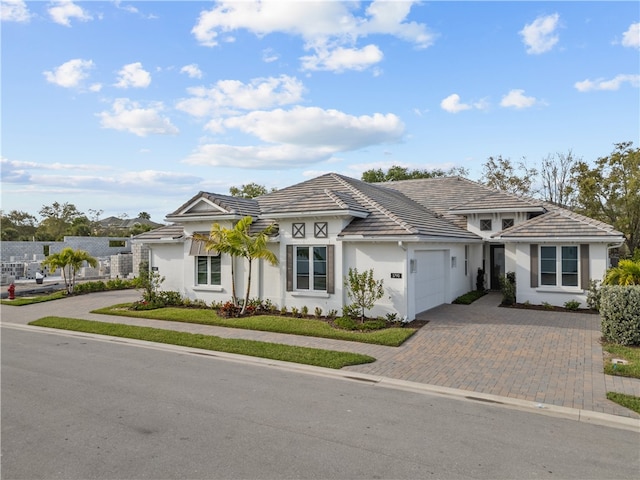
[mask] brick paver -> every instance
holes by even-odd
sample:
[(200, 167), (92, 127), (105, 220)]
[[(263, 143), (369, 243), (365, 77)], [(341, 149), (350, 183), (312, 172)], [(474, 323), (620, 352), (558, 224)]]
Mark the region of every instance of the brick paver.
[(121, 292), (106, 292), (22, 307), (1, 306), (2, 321), (25, 324), (42, 316), (53, 315), (146, 326), (213, 335), (228, 338), (242, 338), (310, 347), (363, 353), (374, 357), (378, 360), (371, 364), (346, 367), (345, 370), (409, 381), (525, 400), (533, 402), (594, 411), (636, 418), (640, 416), (606, 399), (606, 391), (616, 391), (640, 396), (640, 380), (604, 375), (599, 315), (501, 308), (499, 294), (490, 294), (470, 305), (443, 305), (419, 316), (429, 322), (401, 347), (388, 347), (336, 340), (162, 321), (90, 314), (90, 310), (139, 298), (139, 292), (125, 291)]

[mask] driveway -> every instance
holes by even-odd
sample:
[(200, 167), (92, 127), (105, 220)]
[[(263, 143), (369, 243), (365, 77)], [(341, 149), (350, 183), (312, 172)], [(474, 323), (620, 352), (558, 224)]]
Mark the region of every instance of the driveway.
[(112, 291), (81, 296), (22, 307), (1, 306), (2, 323), (25, 323), (47, 315), (63, 316), (146, 326), (213, 335), (225, 338), (242, 338), (278, 343), (361, 353), (373, 356), (378, 360), (371, 364), (346, 367), (342, 369), (384, 377), (559, 406), (636, 418), (640, 416), (606, 399), (606, 391), (615, 391), (640, 396), (640, 380), (604, 375), (599, 315), (500, 308), (500, 294), (491, 293), (470, 305), (443, 305), (422, 314), (419, 318), (430, 321), (400, 347), (389, 347), (353, 342), (210, 326), (91, 314), (93, 309), (138, 299), (140, 294), (134, 291)]

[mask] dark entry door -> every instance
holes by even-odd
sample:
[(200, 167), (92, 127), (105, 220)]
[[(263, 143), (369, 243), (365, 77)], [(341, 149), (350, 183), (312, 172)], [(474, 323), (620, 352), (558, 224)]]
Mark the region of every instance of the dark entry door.
[(505, 273), (505, 252), (504, 245), (491, 245), (490, 248), (490, 288), (493, 290), (500, 290), (500, 279), (504, 277)]

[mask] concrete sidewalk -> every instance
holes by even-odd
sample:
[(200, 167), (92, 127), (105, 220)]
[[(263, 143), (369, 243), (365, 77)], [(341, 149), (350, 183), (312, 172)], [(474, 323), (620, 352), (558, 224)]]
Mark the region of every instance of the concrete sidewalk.
[(52, 315), (169, 329), (229, 338), (240, 338), (325, 349), (363, 353), (375, 357), (377, 361), (371, 364), (347, 367), (343, 370), (399, 380), (556, 406), (640, 419), (637, 414), (606, 399), (606, 391), (613, 391), (640, 396), (640, 380), (604, 375), (599, 315), (499, 308), (500, 295), (490, 294), (470, 305), (444, 305), (424, 313), (419, 317), (430, 322), (400, 347), (388, 347), (327, 339), (144, 319), (100, 315), (88, 313), (93, 309), (139, 299), (139, 293), (134, 290), (98, 293), (21, 307), (1, 306), (2, 323), (24, 324), (47, 315)]

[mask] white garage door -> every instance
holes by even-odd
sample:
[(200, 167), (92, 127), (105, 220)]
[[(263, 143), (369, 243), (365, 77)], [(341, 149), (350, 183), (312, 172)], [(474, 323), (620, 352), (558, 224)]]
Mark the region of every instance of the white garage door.
[(416, 251), (416, 262), (417, 270), (415, 276), (415, 290), (416, 314), (445, 303), (446, 280), (445, 277), (445, 251), (441, 250), (434, 251)]

